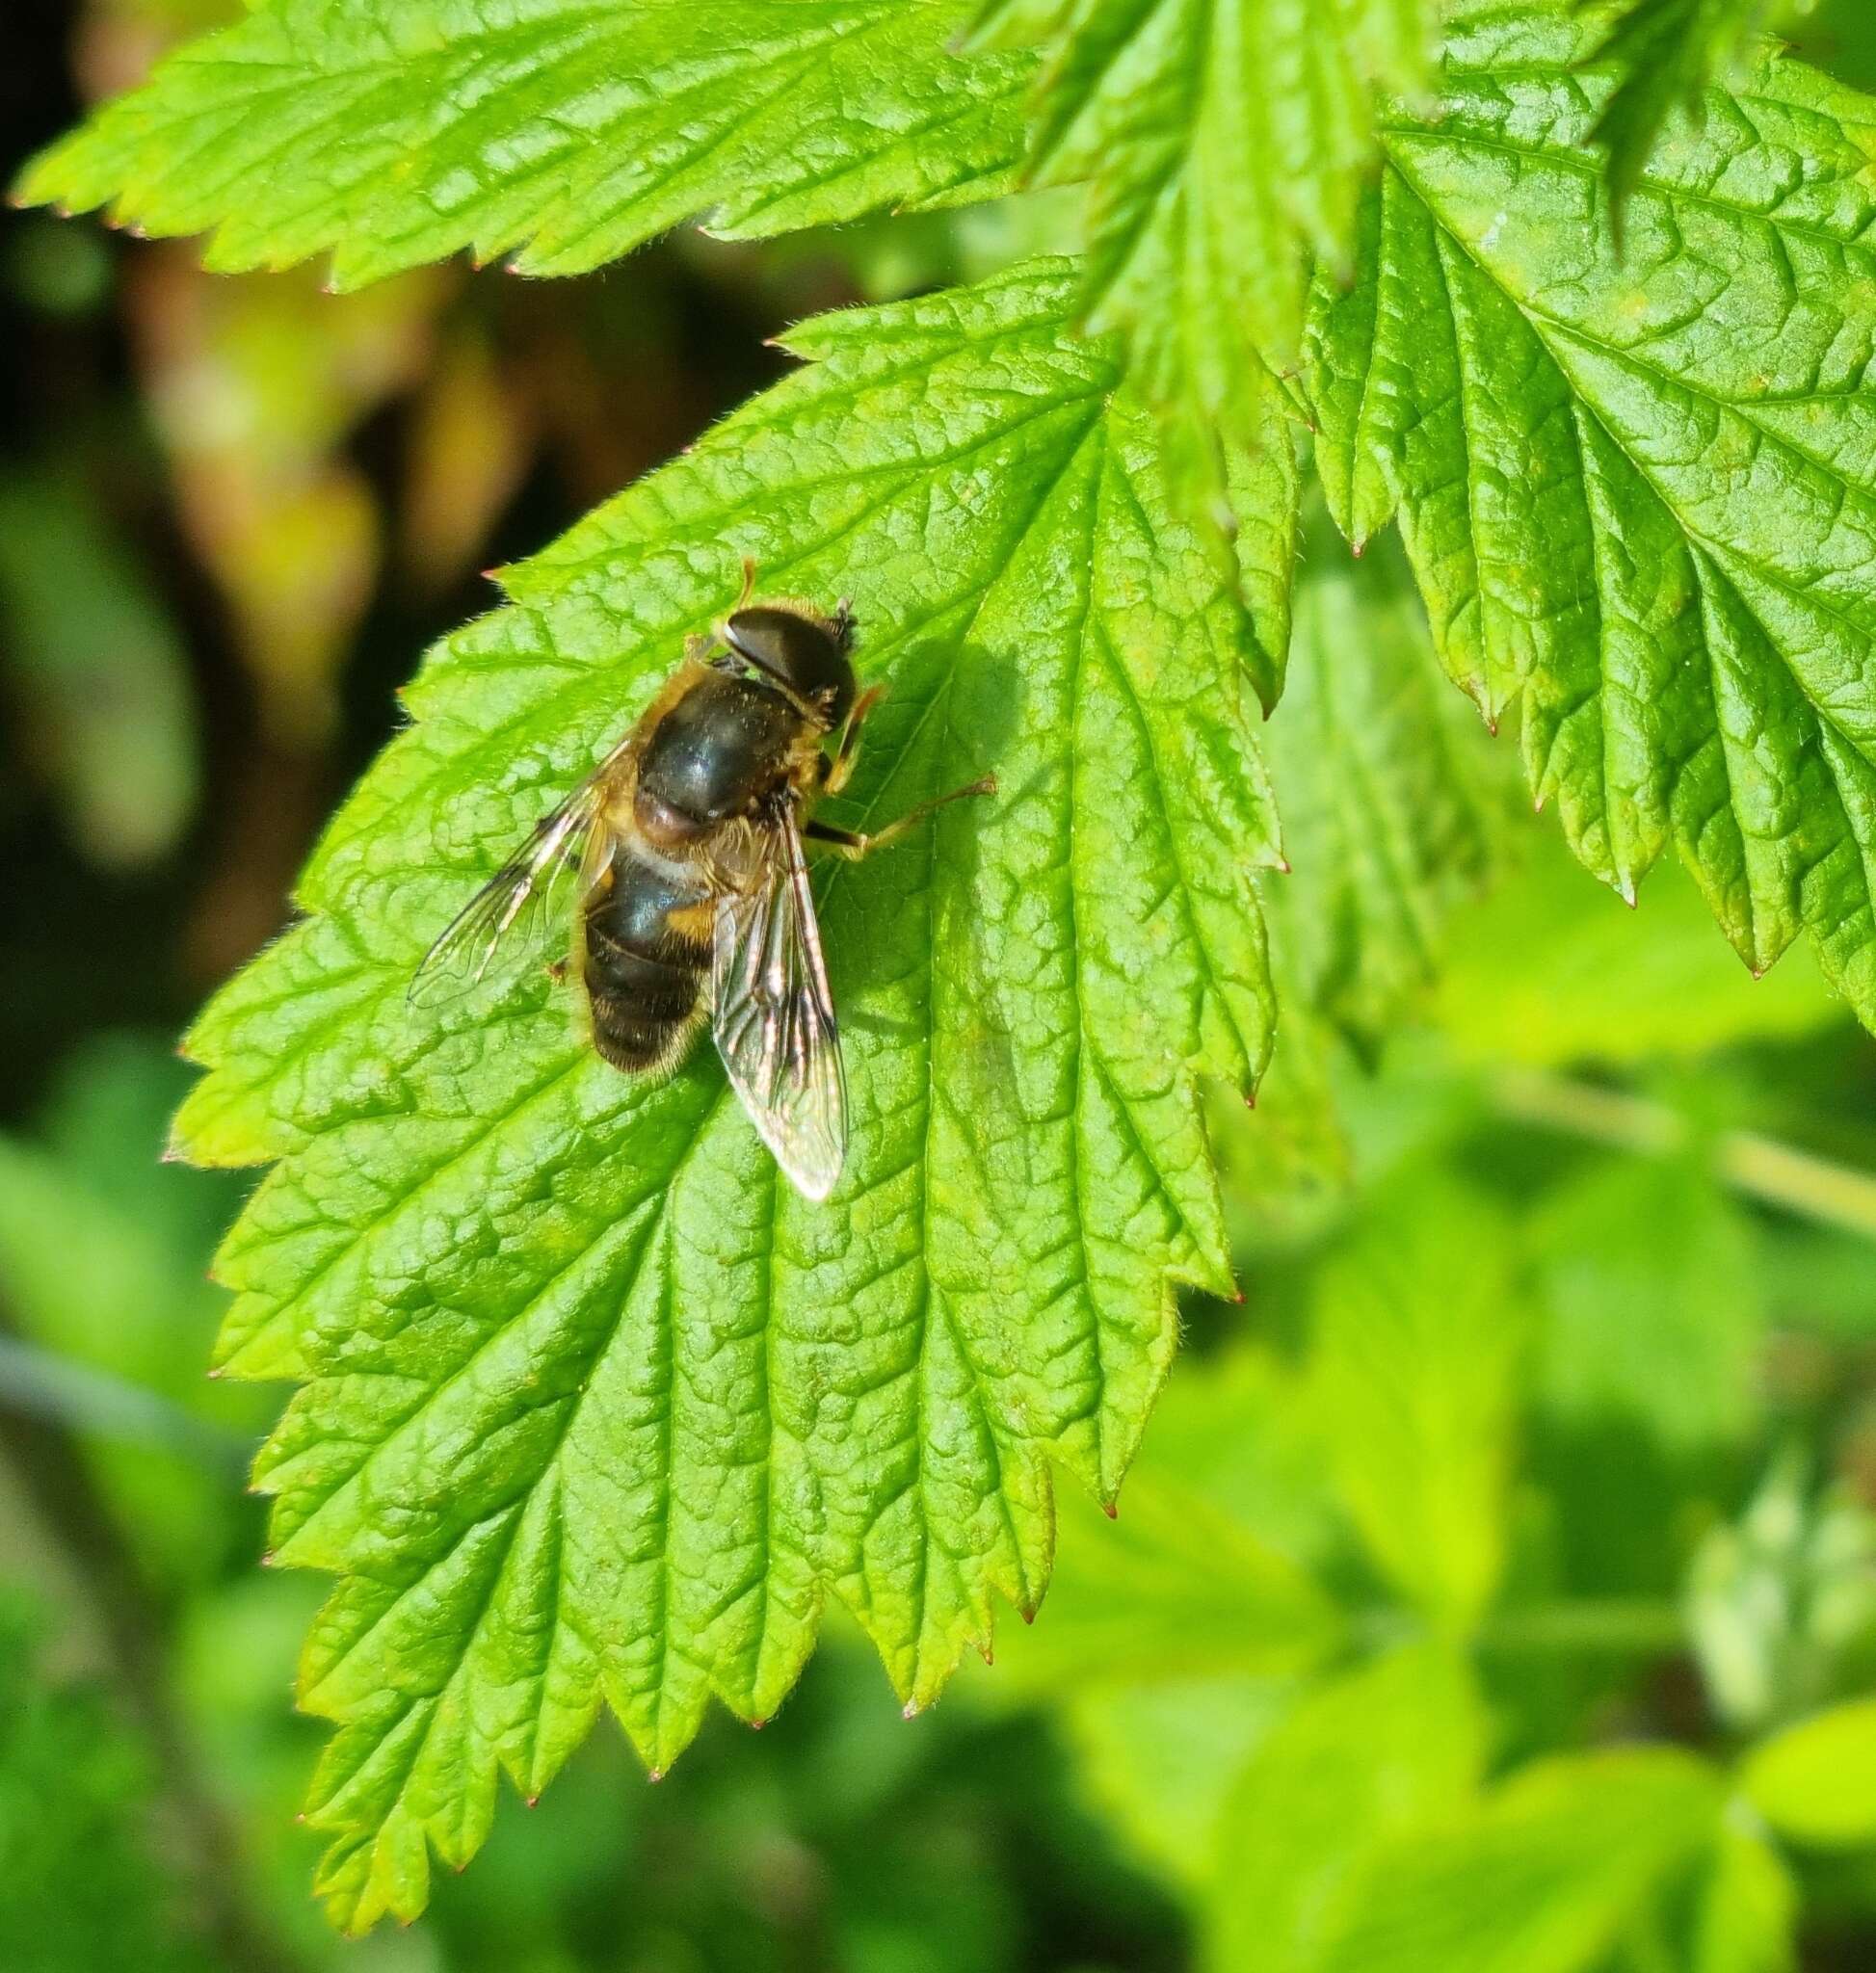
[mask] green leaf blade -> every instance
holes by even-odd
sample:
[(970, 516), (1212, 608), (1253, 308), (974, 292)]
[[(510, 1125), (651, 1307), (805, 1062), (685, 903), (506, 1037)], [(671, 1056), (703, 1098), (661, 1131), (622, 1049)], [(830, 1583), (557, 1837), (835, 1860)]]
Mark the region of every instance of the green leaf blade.
[(233, 26), (178, 50), (147, 83), (34, 161), (20, 184), (23, 198), (81, 210), (109, 204), (117, 218), (158, 235), (211, 233), (206, 262), (220, 272), (279, 267), (330, 251), (334, 285), (346, 289), (469, 248), (481, 262), (511, 254), (519, 273), (586, 272), (701, 214), (727, 235), (753, 235), (986, 195), (1004, 181), (1020, 148), (1020, 97), (1034, 64), (1019, 52), (958, 58), (948, 48), (968, 10), (942, 0), (641, 1), (597, 11), (569, 0), (509, 0), (493, 10), (462, 0), (392, 15), (360, 0), (274, 0)]
[(1746, 1757), (1741, 1777), (1747, 1798), (1776, 1829), (1799, 1844), (1823, 1848), (1857, 1848), (1876, 1839), (1876, 1700), (1852, 1701), (1809, 1717), (1760, 1744)]
[[(258, 1468), (276, 1502), (277, 1559), (342, 1575), (305, 1661), (304, 1703), (340, 1723), (317, 1815), (336, 1837), (330, 1897), (348, 1926), (422, 1903), (426, 1845), (458, 1862), (481, 1841), (497, 1767), (538, 1791), (604, 1697), (654, 1768), (682, 1750), (712, 1696), (759, 1720), (786, 1694), (832, 1598), (858, 1614), (909, 1704), (934, 1698), (966, 1644), (988, 1645), (997, 1601), (1033, 1611), (1048, 1579), (1054, 1466), (1111, 1501), (1175, 1348), (1174, 1282), (1230, 1286), (1196, 1081), (1254, 1082), (1268, 1050), (1270, 1005), (1251, 868), (1277, 855), (1255, 739), (1252, 627), (1203, 545), (1171, 516), (1146, 414), (1117, 394), (1113, 352), (1073, 335), (1071, 271), (1053, 263), (970, 290), (809, 329), (819, 359), (512, 577), (516, 604), (450, 639), (409, 696), (417, 718), (333, 822), (301, 886), (312, 917), (217, 1000), (191, 1040), (212, 1072), (180, 1129), (217, 1158), (282, 1156), (226, 1245), (231, 1364), (306, 1376)], [(690, 632), (732, 601), (743, 552), (781, 592), (857, 596), (863, 671), (890, 682), (854, 794), (859, 827), (993, 767), (1001, 794), (948, 810), (905, 848), (816, 880), (852, 1088), (850, 1183), (824, 1208), (786, 1187), (704, 1054), (652, 1088), (600, 1065), (545, 978), (521, 984), (493, 1014), (414, 1015), (404, 987), (436, 924), (647, 699)]]
[(1606, 150), (1617, 223), (1651, 153), (1676, 113), (1697, 110), (1702, 88), (1723, 70), (1768, 10), (1764, 0), (1630, 0), (1587, 60), (1613, 70), (1618, 80), (1596, 124), (1595, 138)]
[(1875, 608), (1868, 583), (1876, 522), (1862, 466), (1867, 408), (1860, 352), (1876, 336), (1866, 272), (1868, 101), (1793, 62), (1766, 61), (1736, 93), (1712, 92), (1703, 129), (1659, 152), (1634, 194), (1625, 255), (1609, 243), (1604, 196), (1587, 142), (1599, 95), (1574, 69), (1570, 23), (1535, 15), (1456, 37), (1437, 118), (1389, 118), (1382, 139), (1389, 162), (1353, 294), (1319, 283), (1308, 343), (1333, 509), (1357, 540), (1397, 511), (1446, 668), (1491, 717), (1517, 710), (1532, 789), (1555, 805), (1578, 859), (1625, 897), (1672, 842), (1740, 956), (1763, 972), (1803, 930), (1865, 1022), (1876, 1020), (1872, 990), (1872, 752), (1876, 750)]

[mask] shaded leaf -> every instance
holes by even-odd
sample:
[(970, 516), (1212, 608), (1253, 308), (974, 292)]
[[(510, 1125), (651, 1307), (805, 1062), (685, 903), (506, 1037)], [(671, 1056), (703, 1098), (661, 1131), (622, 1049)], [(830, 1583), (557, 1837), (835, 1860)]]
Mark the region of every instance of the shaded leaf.
[(1489, 884), (1500, 862), (1506, 809), (1491, 747), (1445, 686), (1398, 545), (1386, 539), (1357, 563), (1325, 523), (1312, 528), (1298, 583), (1287, 703), (1270, 727), (1269, 750), (1292, 875), (1265, 885), (1297, 978), (1285, 1002), (1280, 1054), (1298, 1002), (1363, 1041), (1377, 1041), (1438, 971), (1452, 908)]
[(184, 649), (157, 593), (82, 486), (54, 472), (0, 482), (0, 601), (8, 625), (7, 668), (11, 694), (28, 728), (29, 745), (68, 813), (71, 831), (89, 859), (109, 869), (145, 864), (174, 849), (198, 800), (199, 770)]
[(992, 0), (980, 16), (977, 45), (1045, 45), (1034, 91), (1027, 173), (1037, 184), (1088, 186), (1083, 309), (1092, 327), (1126, 332), (1132, 371), (1159, 408), (1175, 483), (1186, 503), (1257, 538), (1252, 569), (1269, 563), (1270, 513), (1286, 506), (1280, 482), (1290, 468), (1281, 379), (1292, 363), (1303, 318), (1307, 254), (1346, 262), (1359, 187), (1374, 157), (1373, 106), (1377, 87), (1412, 88), (1421, 79), (1433, 39), (1432, 0)]
[(1629, 0), (1587, 60), (1613, 70), (1618, 80), (1596, 123), (1594, 137), (1608, 152), (1614, 214), (1619, 218), (1658, 139), (1675, 112), (1697, 110), (1703, 87), (1718, 78), (1767, 12), (1766, 0)]
[(1555, 1191), (1536, 1230), (1538, 1287), (1544, 1313), (1535, 1381), (1535, 1398), (1555, 1423), (1579, 1430), (1626, 1424), (1681, 1457), (1742, 1441), (1757, 1418), (1756, 1366), (1765, 1326), (1746, 1223), (1707, 1172), (1691, 1161), (1612, 1160)]
[(1508, 1229), (1490, 1201), (1440, 1175), (1404, 1180), (1361, 1220), (1353, 1236), (1317, 1276), (1312, 1363), (1313, 1398), (1340, 1493), (1380, 1569), (1443, 1626), (1462, 1634), (1477, 1621), (1498, 1583), (1507, 1539), (1509, 1474), (1519, 1355), (1527, 1335), (1526, 1314), (1513, 1288)]
[(98, 1973), (101, 1968), (135, 1966), (142, 1973), (209, 1973), (219, 1961), (189, 1932), (189, 1913), (153, 1839), (157, 1763), (105, 1692), (66, 1680), (55, 1681), (40, 1662), (43, 1651), (34, 1624), (10, 1596), (0, 1603), (0, 1962), (27, 1973)]
[(1325, 1973), (1572, 1973), (1597, 1966), (1619, 1934), (1711, 1841), (1723, 1799), (1716, 1778), (1701, 1762), (1675, 1750), (1637, 1749), (1550, 1759), (1526, 1770), (1508, 1782), (1469, 1823), (1449, 1831), (1406, 1838), (1375, 1855), (1346, 1889), (1329, 1945), (1315, 1962)]
[(1008, 44), (1045, 37), (1049, 42), (1035, 92), (1028, 171), (1039, 182), (1090, 186), (1087, 303), (1097, 323), (1129, 325), (1138, 339), (1136, 361), (1158, 383), (1198, 362), (1200, 396), (1210, 405), (1229, 396), (1248, 344), (1281, 363), (1293, 352), (1302, 322), (1306, 250), (1345, 264), (1361, 179), (1374, 155), (1373, 110), (1376, 88), (1412, 89), (1422, 77), (1434, 32), (1433, 0), (1336, 0), (1326, 8), (1297, 0), (1018, 0), (987, 9), (978, 39)]
[(1464, 1662), (1438, 1645), (1410, 1646), (1319, 1687), (1293, 1709), (1255, 1749), (1224, 1810), (1218, 1833), (1216, 1877), (1207, 1913), (1207, 1963), (1223, 1973), (1255, 1965), (1263, 1973), (1302, 1973), (1317, 1964), (1324, 1929), (1355, 1869), (1386, 1838), (1426, 1824), (1441, 1825), (1466, 1806), (1483, 1772), (1486, 1735), (1484, 1706)]

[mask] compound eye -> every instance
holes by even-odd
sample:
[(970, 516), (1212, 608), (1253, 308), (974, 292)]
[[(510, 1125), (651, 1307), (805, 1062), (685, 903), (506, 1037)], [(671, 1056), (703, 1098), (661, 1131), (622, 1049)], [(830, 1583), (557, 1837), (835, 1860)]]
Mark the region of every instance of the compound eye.
[(794, 610), (758, 604), (733, 613), (722, 626), (725, 640), (738, 656), (817, 709), (824, 709), (832, 722), (841, 717), (852, 691), (851, 664), (832, 629), (824, 621)]
[(801, 690), (802, 674), (814, 669), (803, 661), (808, 654), (804, 645), (812, 638), (814, 627), (799, 617), (770, 607), (758, 606), (738, 611), (727, 618), (724, 627), (726, 639), (732, 648), (750, 664), (794, 689)]

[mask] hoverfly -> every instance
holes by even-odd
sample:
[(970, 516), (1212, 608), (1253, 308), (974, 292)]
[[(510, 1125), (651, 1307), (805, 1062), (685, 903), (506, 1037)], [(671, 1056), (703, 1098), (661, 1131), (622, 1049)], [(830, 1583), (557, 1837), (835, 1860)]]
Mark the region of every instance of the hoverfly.
[(583, 992), (592, 1042), (605, 1060), (627, 1073), (669, 1074), (684, 1060), (706, 1014), (731, 1085), (782, 1171), (810, 1200), (826, 1199), (837, 1180), (845, 1154), (846, 1106), (838, 1036), (807, 874), (805, 838), (854, 860), (899, 838), (942, 802), (995, 790), (991, 776), (920, 805), (879, 830), (860, 835), (811, 819), (816, 801), (846, 786), (857, 760), (861, 729), (884, 688), (859, 693), (851, 658), (856, 618), (844, 599), (830, 616), (798, 601), (752, 602), (753, 566), (746, 563), (742, 600), (707, 636), (688, 639), (681, 663), (632, 729), (526, 840), (433, 944), (410, 986), (411, 1000), (432, 1005), (482, 981), (498, 948), (532, 954), (548, 934), (560, 878), (578, 873), (570, 966)]

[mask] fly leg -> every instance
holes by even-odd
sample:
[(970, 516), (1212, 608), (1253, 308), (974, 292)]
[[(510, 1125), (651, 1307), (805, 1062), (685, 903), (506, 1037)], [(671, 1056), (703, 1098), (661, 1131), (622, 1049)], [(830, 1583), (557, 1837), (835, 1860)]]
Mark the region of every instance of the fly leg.
[(841, 728), (832, 760), (827, 767), (823, 782), (823, 792), (837, 796), (847, 784), (857, 764), (861, 729), (865, 721), (885, 695), (884, 686), (874, 685), (861, 694), (851, 709)]
[(995, 794), (997, 786), (994, 775), (986, 775), (976, 781), (920, 804), (878, 830), (862, 833), (848, 830), (811, 819), (802, 830), (805, 837), (824, 845), (846, 860), (857, 860), (900, 839), (937, 809), (952, 802), (970, 797)]

